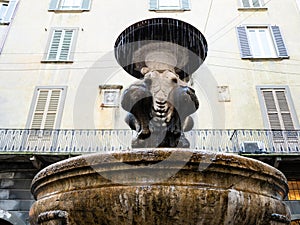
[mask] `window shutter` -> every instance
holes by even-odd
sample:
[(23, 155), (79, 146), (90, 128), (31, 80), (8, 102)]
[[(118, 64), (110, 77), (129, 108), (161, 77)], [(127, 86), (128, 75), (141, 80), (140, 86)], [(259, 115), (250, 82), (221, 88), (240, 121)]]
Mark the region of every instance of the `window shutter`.
[(60, 105), (62, 101), (62, 93), (64, 89), (54, 89), (40, 88), (38, 89), (37, 90), (37, 99), (34, 111), (30, 128), (33, 129), (54, 129), (56, 124)]
[(270, 26), (272, 33), (276, 48), (277, 53), (279, 58), (289, 58), (287, 50), (282, 36), (280, 30), (278, 26)]
[(268, 118), (269, 120), (270, 128), (273, 129), (278, 129), (278, 130), (282, 129), (280, 122), (280, 121), (277, 108), (276, 105), (275, 99), (274, 98), (273, 91), (269, 90), (271, 91), (263, 91), (263, 95), (267, 111)]
[(181, 5), (182, 3), (182, 9), (185, 10), (190, 10), (190, 0), (182, 0)]
[(294, 126), (292, 118), (288, 104), (286, 97), (286, 95), (284, 91), (282, 90), (278, 91), (276, 91), (276, 95), (278, 103), (279, 108), (281, 113), (284, 129), (289, 130), (294, 130)]
[(74, 53), (73, 55), (75, 44), (74, 38), (75, 36), (76, 30), (75, 28), (71, 28), (69, 29), (53, 29), (50, 41), (50, 43), (48, 46), (46, 61), (71, 61), (73, 57)]
[(271, 129), (278, 129), (293, 130), (295, 129), (292, 117), (288, 103), (286, 96), (286, 93), (284, 89), (274, 89), (272, 90), (262, 90), (263, 95), (265, 102), (266, 107), (269, 121)]
[(0, 22), (3, 23), (8, 23), (6, 24), (10, 23), (14, 15), (14, 13), (18, 3), (18, 0), (10, 0), (8, 6), (8, 8), (2, 21)]
[(253, 7), (261, 7), (259, 0), (252, 0), (253, 4)]
[(250, 7), (250, 5), (249, 0), (242, 0), (242, 4), (244, 8), (245, 7), (246, 9), (246, 7)]
[(237, 31), (239, 44), (240, 50), (241, 58), (252, 58), (252, 54), (251, 51), (247, 34), (246, 27), (244, 26), (239, 26), (238, 28), (237, 26)]
[(61, 92), (60, 90), (53, 90), (52, 89), (51, 94), (49, 97), (49, 103), (47, 112), (45, 120), (44, 129), (53, 129), (55, 124), (56, 115), (57, 115), (58, 108)]
[(70, 52), (72, 43), (72, 39), (74, 30), (65, 30), (64, 32), (64, 36), (62, 41), (61, 52), (60, 50), (59, 60), (65, 61), (63, 60), (69, 60)]
[(49, 10), (57, 10), (58, 9), (59, 1), (61, 0), (51, 0), (49, 6)]
[(150, 0), (149, 5), (149, 10), (157, 10), (158, 8), (158, 1), (160, 0)]
[(50, 45), (50, 46), (47, 59), (50, 60), (56, 60), (57, 58), (58, 53), (59, 55), (60, 42), (62, 37), (63, 31), (61, 30), (54, 30), (52, 38)]
[(4, 17), (8, 8), (8, 3), (0, 2), (0, 23), (3, 23)]
[(42, 129), (42, 125), (45, 111), (49, 90), (39, 90), (38, 97), (35, 110), (32, 121), (31, 128), (34, 129)]
[(90, 10), (91, 2), (91, 0), (82, 0), (82, 4), (81, 9), (84, 10)]

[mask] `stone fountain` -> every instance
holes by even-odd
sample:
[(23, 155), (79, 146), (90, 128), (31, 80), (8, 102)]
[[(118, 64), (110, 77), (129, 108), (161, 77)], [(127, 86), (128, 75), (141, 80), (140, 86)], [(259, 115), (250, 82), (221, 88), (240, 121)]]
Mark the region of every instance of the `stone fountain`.
[(290, 212), (282, 201), (288, 190), (286, 178), (280, 171), (259, 161), (237, 155), (190, 149), (188, 140), (184, 137), (184, 132), (192, 129), (193, 121), (190, 115), (198, 109), (198, 101), (194, 91), (187, 83), (191, 75), (204, 61), (207, 51), (207, 44), (203, 35), (194, 27), (182, 21), (166, 18), (156, 18), (142, 21), (131, 26), (121, 33), (115, 44), (115, 55), (118, 62), (128, 73), (139, 79), (124, 92), (121, 106), (129, 113), (125, 120), (137, 134), (132, 143), (133, 150), (110, 153), (100, 153), (76, 157), (56, 163), (44, 169), (37, 174), (32, 183), (32, 192), (36, 200), (30, 211), (30, 221), (32, 225), (69, 225), (124, 224), (150, 225), (159, 224), (164, 225), (173, 224), (234, 225), (290, 224)]

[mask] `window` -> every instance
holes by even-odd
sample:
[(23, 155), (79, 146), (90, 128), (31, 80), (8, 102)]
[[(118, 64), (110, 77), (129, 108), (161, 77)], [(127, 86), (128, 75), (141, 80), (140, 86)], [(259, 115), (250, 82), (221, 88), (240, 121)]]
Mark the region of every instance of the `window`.
[(56, 87), (52, 88), (44, 87), (38, 87), (35, 91), (34, 98), (32, 104), (32, 112), (30, 113), (29, 124), (30, 129), (50, 129), (58, 128), (60, 123), (60, 119), (64, 102), (66, 87)]
[(73, 60), (75, 46), (75, 42), (78, 29), (76, 28), (55, 28), (51, 30), (51, 32), (50, 39), (49, 39), (47, 47), (47, 53), (46, 53), (43, 61), (46, 62), (72, 62)]
[(289, 58), (285, 44), (279, 28), (278, 26), (237, 26), (237, 31), (240, 49), (241, 54), (241, 58), (247, 59), (264, 58)]
[(9, 24), (11, 21), (13, 17), (16, 7), (18, 3), (18, 1), (17, 0), (3, 1), (0, 0), (0, 24)]
[(51, 0), (49, 7), (49, 10), (52, 11), (64, 11), (62, 10), (68, 11), (72, 10), (77, 11), (86, 11), (90, 10), (91, 4), (91, 0)]
[(8, 3), (2, 2), (0, 2), (0, 20), (2, 21), (6, 14), (8, 7)]
[(300, 200), (300, 181), (288, 181), (289, 192), (288, 193), (288, 200)]
[(263, 5), (261, 1), (262, 0), (241, 0), (241, 6), (244, 8), (261, 8)]
[(296, 131), (293, 132), (298, 125), (296, 114), (294, 110), (292, 101), (289, 94), (288, 89), (284, 87), (272, 88), (267, 88), (262, 87), (258, 89), (261, 101), (264, 116), (266, 119), (266, 126), (273, 130), (273, 138), (275, 142), (282, 142), (286, 141), (292, 143), (298, 143), (298, 135)]
[(1, 53), (4, 46), (5, 41), (9, 30), (9, 26), (12, 20), (15, 13), (15, 9), (16, 9), (18, 2), (17, 0), (4, 1), (0, 0), (0, 53)]
[(190, 4), (189, 0), (150, 0), (150, 10), (155, 10), (153, 11), (160, 10), (190, 10)]

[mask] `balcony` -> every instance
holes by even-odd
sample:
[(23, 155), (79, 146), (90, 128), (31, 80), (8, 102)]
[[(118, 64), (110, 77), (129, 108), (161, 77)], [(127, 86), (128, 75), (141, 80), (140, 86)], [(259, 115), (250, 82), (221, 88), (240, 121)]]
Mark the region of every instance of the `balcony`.
[[(127, 150), (131, 150), (131, 140), (135, 135), (134, 131), (128, 130), (43, 130), (18, 129), (2, 129), (0, 132), (0, 154), (49, 154), (76, 155), (95, 152), (115, 152)], [(208, 130), (193, 130), (185, 134), (190, 142), (190, 148), (217, 152), (221, 152), (243, 154), (252, 154), (299, 155), (300, 151), (299, 146), (300, 134), (300, 130), (294, 130), (290, 131), (284, 130)]]

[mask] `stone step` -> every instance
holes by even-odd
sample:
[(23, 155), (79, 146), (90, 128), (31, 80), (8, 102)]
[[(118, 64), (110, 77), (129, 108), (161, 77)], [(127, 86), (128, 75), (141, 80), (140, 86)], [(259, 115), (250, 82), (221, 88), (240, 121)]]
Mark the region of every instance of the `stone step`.
[(0, 200), (0, 207), (2, 210), (11, 211), (29, 211), (31, 206), (34, 202), (34, 200)]
[(0, 189), (0, 200), (10, 200), (8, 199), (14, 200), (18, 199), (29, 200), (34, 200), (34, 198), (31, 193), (29, 189), (24, 190), (12, 189)]
[(18, 179), (34, 179), (32, 178), (36, 175), (36, 171), (32, 171), (28, 170), (28, 171), (9, 172), (0, 172), (0, 179), (10, 178), (13, 179), (13, 178)]
[(0, 189), (9, 189), (7, 188), (14, 189), (29, 189), (31, 185), (31, 179), (11, 179), (3, 178), (5, 179), (0, 179)]

